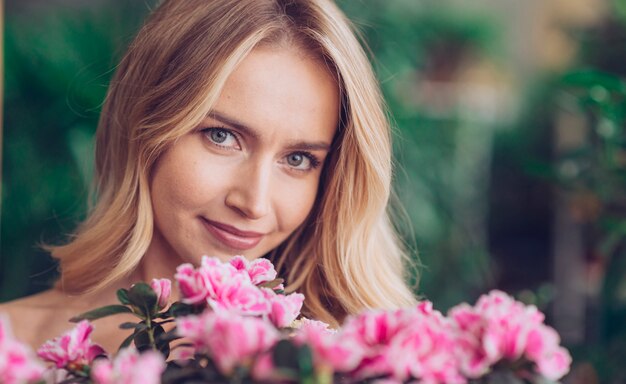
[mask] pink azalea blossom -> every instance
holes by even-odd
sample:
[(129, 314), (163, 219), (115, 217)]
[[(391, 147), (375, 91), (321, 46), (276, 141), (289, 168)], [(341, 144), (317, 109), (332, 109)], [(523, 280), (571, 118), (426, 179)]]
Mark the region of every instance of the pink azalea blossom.
[(157, 296), (157, 304), (160, 310), (161, 309), (165, 308), (168, 304), (171, 293), (171, 280), (163, 278), (161, 279), (153, 279), (150, 286), (153, 289)]
[(94, 362), (91, 372), (91, 376), (94, 380), (96, 384), (156, 384), (160, 383), (161, 375), (165, 368), (165, 362), (163, 356), (159, 353), (155, 351), (147, 351), (140, 354), (135, 349), (129, 348), (125, 348), (111, 361), (104, 359), (99, 359)]
[(548, 379), (556, 381), (566, 374), (569, 370), (572, 360), (567, 350), (559, 346), (560, 338), (557, 332), (553, 329), (542, 324), (530, 331), (527, 336), (525, 355), (529, 360), (536, 362), (537, 366), (537, 371)]
[(89, 364), (98, 356), (105, 354), (105, 352), (99, 345), (92, 343), (89, 337), (94, 327), (85, 319), (77, 324), (74, 328), (61, 336), (48, 341), (41, 346), (37, 352), (38, 356), (46, 361), (54, 363), (57, 368), (64, 368), (70, 370), (81, 370), (83, 366)]
[(455, 354), (455, 340), (452, 324), (439, 312), (432, 309), (432, 302), (423, 302), (413, 311), (405, 311), (406, 321), (407, 326), (402, 329), (391, 341), (385, 356), (393, 371), (393, 378), (401, 380), (412, 378), (419, 379), (419, 383), (466, 383), (466, 379), (461, 375), (459, 364)]
[(460, 364), (462, 372), (468, 377), (473, 378), (477, 378), (484, 375), (489, 372), (490, 368), (494, 361), (487, 354), (481, 343), (481, 336), (483, 332), (484, 323), (482, 317), (472, 307), (465, 303), (457, 306), (450, 311), (450, 317), (458, 329), (456, 341), (456, 354)]
[(388, 350), (392, 340), (406, 327), (407, 318), (402, 311), (393, 311), (371, 310), (362, 313), (358, 315), (349, 317), (346, 321), (341, 331), (346, 340), (350, 340), (354, 344), (363, 352), (362, 357), (356, 369), (354, 370), (353, 375), (359, 378), (372, 377), (392, 373), (393, 369), (386, 356)]
[(337, 333), (337, 330), (330, 328), (330, 325), (324, 322), (303, 317), (303, 318), (297, 320), (292, 323), (292, 327), (298, 330), (304, 330), (308, 328), (314, 328), (317, 330), (324, 331), (331, 334)]
[(188, 262), (177, 267), (175, 277), (177, 283), (182, 297), (182, 301), (188, 304), (197, 304), (204, 303), (208, 294), (206, 287), (205, 288), (206, 283), (201, 274)]
[(559, 346), (560, 340), (556, 331), (544, 324), (544, 315), (533, 306), (527, 306), (502, 292), (494, 291), (480, 297), (474, 308), (464, 303), (451, 309), (449, 315), (458, 330), (458, 351), (464, 373), (469, 377), (478, 377), (487, 372), (490, 366), (503, 359), (513, 361), (524, 357), (535, 363), (539, 373), (552, 380), (557, 380), (568, 372), (572, 360), (567, 350)]
[(207, 298), (209, 305), (215, 310), (229, 310), (240, 314), (261, 316), (268, 313), (271, 308), (271, 303), (266, 298), (262, 290), (251, 284), (248, 275), (237, 274), (231, 276), (229, 280), (225, 281), (219, 286), (215, 287), (215, 294)]
[(300, 294), (286, 296), (276, 295), (274, 291), (264, 288), (260, 288), (255, 285), (275, 278), (276, 274), (270, 262), (264, 259), (260, 259), (250, 262), (241, 256), (236, 256), (228, 263), (222, 263), (218, 258), (211, 258), (204, 256), (200, 267), (195, 268), (190, 264), (184, 264), (178, 267), (175, 277), (180, 289), (183, 303), (200, 305), (207, 303), (213, 310), (227, 310), (237, 312), (241, 314), (257, 316), (267, 316), (281, 326), (286, 326), (298, 316), (304, 298)]
[(270, 309), (268, 315), (269, 320), (277, 327), (281, 328), (289, 326), (299, 315), (305, 298), (304, 295), (297, 293), (292, 293), (288, 295), (277, 295), (272, 290), (264, 289), (265, 297), (270, 301)]
[(539, 360), (537, 362), (537, 371), (550, 380), (556, 381), (568, 373), (572, 362), (571, 354), (563, 347), (558, 347), (548, 353)]
[(250, 262), (244, 256), (235, 256), (228, 262), (240, 271), (246, 271), (254, 285), (258, 285), (276, 279), (277, 274), (272, 263), (268, 259), (260, 258), (256, 259)]
[(7, 315), (0, 314), (0, 381), (4, 384), (24, 384), (36, 382), (42, 379), (44, 374), (45, 368), (36, 358), (32, 350), (26, 345), (14, 340)]
[(266, 320), (259, 318), (242, 316), (236, 313), (224, 311), (206, 311), (199, 316), (187, 316), (176, 320), (179, 335), (188, 339), (194, 346), (196, 351), (206, 353), (213, 358), (220, 371), (229, 375), (237, 365), (248, 365), (252, 363), (255, 357), (271, 348), (278, 340), (280, 335), (274, 326)]
[(242, 274), (234, 267), (228, 263), (222, 263), (218, 258), (203, 256), (200, 267), (194, 268), (191, 264), (186, 263), (179, 266), (175, 275), (182, 297), (182, 301), (188, 304), (204, 304), (208, 298), (215, 298), (222, 286), (230, 281), (233, 276), (238, 275), (244, 275), (249, 279), (248, 273)]
[(454, 353), (454, 335), (451, 323), (440, 313), (432, 309), (432, 302), (423, 302), (414, 308), (391, 311), (371, 311), (349, 318), (340, 332), (352, 339), (362, 348), (363, 356), (358, 365), (350, 374), (357, 379), (380, 376), (386, 376), (392, 380), (404, 381), (414, 379), (422, 383), (465, 383), (466, 381), (460, 373), (458, 363)]
[(328, 324), (318, 321), (303, 319), (298, 321), (299, 328), (296, 331), (294, 338), (295, 342), (301, 345), (306, 344), (312, 349), (314, 365), (319, 368), (329, 367), (336, 372), (352, 372), (362, 360), (363, 356), (363, 349), (359, 342), (349, 334), (341, 333), (328, 328)]

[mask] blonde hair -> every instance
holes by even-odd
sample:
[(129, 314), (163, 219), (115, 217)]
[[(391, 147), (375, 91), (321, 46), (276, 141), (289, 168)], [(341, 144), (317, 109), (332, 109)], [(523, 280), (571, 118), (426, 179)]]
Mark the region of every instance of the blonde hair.
[(341, 322), (346, 315), (367, 308), (393, 308), (412, 304), (415, 300), (405, 281), (403, 262), (407, 259), (387, 213), (392, 176), (390, 127), (386, 117), (379, 88), (367, 58), (345, 17), (335, 4), (326, 0), (172, 0), (165, 2), (153, 13), (130, 46), (113, 79), (102, 111), (96, 138), (96, 179), (97, 201), (89, 215), (66, 245), (51, 248), (53, 256), (59, 259), (61, 268), (60, 288), (73, 294), (96, 291), (129, 274), (138, 266), (150, 243), (153, 232), (153, 217), (149, 187), (150, 172), (155, 162), (171, 143), (197, 126), (215, 102), (227, 78), (250, 51), (261, 44), (287, 44), (319, 58), (337, 79), (342, 95), (342, 113), (340, 126), (324, 170), (316, 203), (306, 222), (280, 246), (268, 255), (287, 279), (289, 291), (297, 290), (307, 296), (303, 314), (334, 324)]

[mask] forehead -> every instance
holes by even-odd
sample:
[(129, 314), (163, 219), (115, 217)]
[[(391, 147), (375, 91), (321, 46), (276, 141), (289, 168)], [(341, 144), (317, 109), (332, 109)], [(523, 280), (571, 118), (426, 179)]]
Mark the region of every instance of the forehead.
[(340, 106), (339, 88), (334, 78), (324, 64), (295, 49), (282, 47), (278, 48), (262, 47), (253, 50), (238, 66), (228, 78), (214, 107), (216, 111), (232, 116), (260, 132), (270, 134), (276, 129), (280, 129), (293, 135), (308, 136), (312, 135), (332, 139), (338, 123)]

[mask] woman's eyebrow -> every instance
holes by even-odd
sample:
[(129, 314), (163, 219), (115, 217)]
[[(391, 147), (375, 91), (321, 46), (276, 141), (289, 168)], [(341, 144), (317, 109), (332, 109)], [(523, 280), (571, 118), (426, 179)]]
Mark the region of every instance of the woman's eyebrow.
[[(227, 116), (220, 112), (213, 110), (206, 116), (241, 131), (255, 139), (259, 139), (259, 134), (253, 129), (231, 117)], [(287, 145), (287, 147), (302, 150), (318, 150), (329, 151), (332, 146), (328, 143), (321, 141), (307, 142), (309, 141), (297, 141), (291, 142)]]
[(299, 141), (297, 142), (289, 143), (286, 147), (298, 150), (324, 151), (330, 151), (330, 144), (323, 142), (313, 142)]
[(231, 117), (225, 115), (217, 111), (213, 110), (207, 116), (222, 123), (230, 126), (238, 130), (242, 131), (246, 134), (254, 138), (254, 139), (258, 139), (259, 137), (258, 133), (244, 124)]

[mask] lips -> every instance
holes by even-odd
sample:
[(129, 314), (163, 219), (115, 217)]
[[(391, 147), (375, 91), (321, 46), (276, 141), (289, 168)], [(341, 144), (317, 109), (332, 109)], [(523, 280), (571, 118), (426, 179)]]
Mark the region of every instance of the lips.
[(262, 233), (247, 231), (243, 231), (231, 226), (217, 222), (208, 220), (203, 218), (202, 220), (205, 227), (212, 236), (221, 243), (228, 248), (241, 251), (248, 250), (255, 247), (263, 238), (264, 234)]

